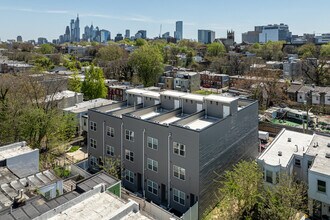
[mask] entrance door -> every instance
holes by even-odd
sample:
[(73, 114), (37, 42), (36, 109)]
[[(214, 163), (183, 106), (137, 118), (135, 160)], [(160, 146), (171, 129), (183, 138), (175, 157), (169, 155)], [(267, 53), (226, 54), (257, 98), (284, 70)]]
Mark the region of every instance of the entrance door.
[(163, 184), (161, 184), (161, 202), (162, 204), (167, 203), (166, 196), (166, 186)]
[(174, 108), (176, 109), (180, 107), (180, 101), (178, 100), (174, 100)]
[(142, 188), (142, 175), (139, 173), (137, 173), (137, 191), (142, 192), (143, 191)]

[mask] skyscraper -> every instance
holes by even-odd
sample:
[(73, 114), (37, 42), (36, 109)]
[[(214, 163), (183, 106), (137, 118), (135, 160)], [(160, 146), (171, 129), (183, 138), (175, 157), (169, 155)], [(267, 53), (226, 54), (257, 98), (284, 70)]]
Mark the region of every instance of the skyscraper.
[(140, 34), (142, 39), (146, 39), (147, 37), (147, 31), (145, 30), (139, 30), (136, 35), (139, 35)]
[(80, 40), (80, 29), (79, 24), (80, 26), (79, 21), (79, 16), (78, 14), (76, 20), (72, 19), (71, 18), (70, 27), (70, 40), (73, 42), (79, 42)]
[(22, 36), (17, 36), (17, 42), (22, 42)]
[(111, 38), (110, 33), (110, 31), (102, 29), (101, 31), (100, 29), (100, 39), (101, 43), (105, 43), (109, 41), (110, 41), (110, 36)]
[(198, 30), (198, 42), (202, 43), (207, 44), (214, 42), (215, 38), (215, 32), (210, 30)]
[(80, 24), (79, 20), (79, 16), (78, 14), (75, 22), (74, 24), (75, 32), (75, 34), (74, 32), (75, 36), (74, 41), (79, 42), (80, 40), (80, 27), (78, 26), (80, 26), (79, 22)]
[(130, 31), (131, 30), (127, 29), (125, 31), (125, 38), (130, 38)]
[(183, 21), (177, 21), (176, 24), (176, 31), (174, 33), (174, 37), (178, 40), (182, 40), (183, 38)]
[(75, 23), (73, 18), (72, 20), (71, 18), (70, 27), (70, 39), (72, 43), (74, 40), (74, 35), (75, 37), (74, 32), (75, 28), (74, 23)]

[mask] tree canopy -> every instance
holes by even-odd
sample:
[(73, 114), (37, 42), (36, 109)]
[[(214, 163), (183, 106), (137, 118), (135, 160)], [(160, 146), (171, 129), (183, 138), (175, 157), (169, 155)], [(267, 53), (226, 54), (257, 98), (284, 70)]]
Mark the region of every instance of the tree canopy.
[(43, 54), (50, 54), (54, 53), (56, 49), (55, 48), (55, 47), (49, 44), (42, 44), (39, 49), (39, 51)]
[(298, 52), (299, 56), (300, 56), (305, 59), (308, 58), (318, 57), (317, 56), (317, 49), (315, 45), (316, 44), (310, 43), (306, 44), (305, 44), (298, 48)]
[(105, 80), (102, 69), (98, 68), (99, 67), (94, 67), (94, 65), (90, 65), (92, 66), (88, 69), (87, 69), (85, 74), (85, 78), (82, 84), (81, 90), (84, 94), (85, 98), (89, 100), (99, 98), (105, 98), (107, 95), (107, 88), (105, 84)]
[(147, 45), (146, 45), (139, 48), (132, 53), (129, 59), (129, 63), (132, 67), (133, 69), (145, 86), (151, 86), (155, 84), (158, 80), (159, 75), (162, 73), (163, 69), (162, 58), (161, 54), (157, 48)]
[(214, 42), (208, 45), (207, 46), (207, 55), (211, 57), (217, 57), (223, 55), (226, 51), (226, 50), (225, 46), (221, 43), (217, 42)]
[(306, 186), (285, 173), (279, 173), (276, 185), (265, 185), (263, 181), (263, 172), (255, 161), (241, 161), (233, 167), (233, 169), (225, 173), (224, 179), (221, 183), (222, 186), (219, 191), (220, 199), (218, 206), (208, 215), (208, 219), (222, 219), (226, 220), (237, 219), (262, 219), (294, 220), (297, 212), (306, 210)]

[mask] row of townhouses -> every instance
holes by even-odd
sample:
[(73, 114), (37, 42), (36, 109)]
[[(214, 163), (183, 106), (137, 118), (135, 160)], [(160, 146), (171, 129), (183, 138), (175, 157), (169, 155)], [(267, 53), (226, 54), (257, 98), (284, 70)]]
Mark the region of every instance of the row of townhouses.
[(277, 136), (271, 144), (258, 159), (258, 162), (261, 166), (263, 168), (265, 184), (271, 186), (277, 183), (280, 172), (285, 172), (308, 184), (309, 214), (317, 219), (325, 219), (322, 217), (326, 216), (330, 217), (330, 145), (330, 137), (317, 134), (312, 135), (308, 134), (300, 133), (283, 129)]
[(330, 105), (330, 87), (309, 86), (307, 85), (292, 85), (288, 88), (287, 93), (288, 95), (291, 100), (300, 103), (304, 103), (316, 105)]
[(233, 97), (214, 95), (205, 96), (170, 90), (159, 92), (150, 91), (142, 89), (131, 89), (126, 91), (127, 101), (107, 105), (89, 110), (88, 149), (90, 167), (100, 167), (111, 158), (120, 160), (123, 172), (122, 179), (123, 186), (133, 192), (161, 206), (183, 213), (198, 202), (199, 217), (202, 215), (216, 204), (220, 177), (223, 172), (241, 159), (256, 158), (258, 154), (258, 103), (255, 101)]

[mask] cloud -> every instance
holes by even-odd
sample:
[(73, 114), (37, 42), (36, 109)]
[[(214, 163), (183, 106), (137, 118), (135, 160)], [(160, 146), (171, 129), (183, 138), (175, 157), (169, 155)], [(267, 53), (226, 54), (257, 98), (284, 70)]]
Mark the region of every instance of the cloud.
[(68, 11), (64, 10), (39, 10), (27, 8), (14, 8), (4, 7), (0, 7), (0, 10), (5, 11), (14, 11), (27, 12), (34, 13), (51, 14), (72, 14)]

